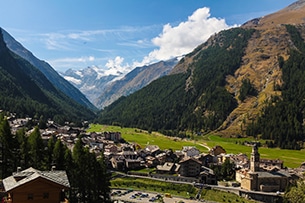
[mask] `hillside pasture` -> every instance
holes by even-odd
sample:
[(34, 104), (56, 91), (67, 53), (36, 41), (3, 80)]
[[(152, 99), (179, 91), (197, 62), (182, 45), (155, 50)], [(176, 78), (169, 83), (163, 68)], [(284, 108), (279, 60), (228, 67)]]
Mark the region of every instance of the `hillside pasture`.
[[(222, 137), (215, 135), (197, 136), (196, 141), (188, 140), (181, 140), (180, 138), (168, 137), (156, 132), (149, 133), (146, 131), (134, 128), (122, 128), (118, 126), (112, 126), (96, 124), (91, 124), (87, 132), (105, 132), (103, 131), (121, 132), (122, 138), (126, 141), (130, 143), (136, 143), (139, 147), (144, 148), (148, 145), (158, 145), (163, 151), (164, 149), (181, 150), (185, 146), (196, 146), (201, 152), (206, 153), (210, 150), (204, 146), (211, 148), (217, 145), (221, 146), (226, 150), (227, 154), (235, 154), (244, 153), (249, 157), (252, 149), (251, 146), (247, 146), (243, 144), (246, 141), (257, 141), (251, 138), (228, 138)], [(270, 148), (260, 147), (259, 151), (261, 158), (272, 159), (279, 159), (284, 161), (284, 166), (291, 168), (295, 168), (300, 166), (305, 160), (305, 150), (288, 150), (276, 148)], [(261, 142), (264, 143), (263, 139)]]
[(91, 124), (89, 130), (88, 128), (88, 132), (101, 132), (108, 131), (117, 132), (121, 132), (122, 136), (123, 139), (129, 143), (136, 143), (139, 147), (144, 148), (148, 145), (158, 145), (162, 150), (169, 149), (176, 150), (180, 150), (185, 146), (194, 146), (202, 152), (208, 153), (206, 152), (210, 151), (205, 147), (203, 146), (201, 142), (197, 141), (185, 140), (181, 140), (180, 138), (168, 137), (156, 132), (149, 133), (146, 131), (134, 128), (122, 128), (118, 126), (112, 126), (95, 124)]

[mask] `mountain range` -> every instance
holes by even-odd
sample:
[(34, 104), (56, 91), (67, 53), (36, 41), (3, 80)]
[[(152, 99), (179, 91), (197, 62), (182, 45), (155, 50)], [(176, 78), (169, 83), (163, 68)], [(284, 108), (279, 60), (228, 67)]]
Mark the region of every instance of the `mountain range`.
[(286, 8), (275, 13), (259, 18), (251, 20), (240, 27), (222, 31), (210, 37), (208, 41), (200, 45), (190, 53), (185, 56), (173, 69), (170, 74), (154, 81), (147, 86), (127, 97), (121, 98), (106, 108), (100, 115), (98, 121), (102, 123), (115, 123), (122, 126), (131, 126), (149, 130), (157, 130), (169, 135), (176, 134), (183, 134), (187, 132), (200, 133), (212, 132), (231, 137), (252, 136), (271, 140), (267, 145), (285, 148), (301, 148), (305, 139), (305, 132), (304, 128), (305, 112), (305, 57), (305, 0), (299, 0)]
[[(238, 137), (250, 136), (267, 140), (265, 144), (271, 147), (298, 149), (302, 148), (305, 141), (305, 6), (305, 0), (299, 0), (286, 8), (269, 15), (251, 20), (239, 27), (225, 30), (213, 35), (204, 43), (200, 45), (180, 60), (161, 61), (152, 65), (136, 68), (128, 74), (118, 73), (111, 75), (106, 75), (96, 67), (87, 68), (81, 71), (68, 70), (62, 77), (47, 63), (38, 59), (15, 40), (4, 30), (0, 28), (0, 109), (28, 116), (50, 118), (63, 122), (68, 119), (76, 121), (95, 118), (95, 122), (159, 131), (167, 135), (184, 136), (191, 134), (196, 135), (212, 132), (223, 136)], [(96, 108), (81, 92), (85, 92), (89, 99), (97, 106), (102, 109), (97, 118), (94, 112)]]
[(168, 74), (178, 62), (178, 58), (176, 58), (166, 61), (161, 61), (147, 66), (137, 67), (128, 73), (124, 74), (120, 72), (110, 75), (105, 73), (105, 71), (100, 68), (96, 67), (89, 67), (82, 70), (74, 70), (70, 69), (65, 72), (61, 74), (64, 78), (70, 82), (76, 87), (97, 107), (101, 109), (109, 105), (116, 100), (122, 96), (126, 96), (142, 88), (147, 85), (154, 80)]
[(0, 28), (1, 33), (2, 31), (3, 38), (7, 47), (13, 52), (19, 56), (26, 60), (35, 67), (40, 70), (55, 87), (59, 89), (64, 93), (76, 101), (80, 104), (87, 107), (92, 110), (96, 110), (96, 108), (79, 90), (66, 80), (62, 77), (46, 62), (39, 59), (33, 55), (30, 51), (25, 48), (17, 41), (7, 32), (3, 29)]
[[(3, 36), (8, 34), (2, 29), (0, 29), (0, 104), (1, 110), (16, 113), (20, 116), (29, 116), (39, 118), (48, 119), (50, 118), (62, 123), (68, 120), (71, 121), (80, 121), (94, 118), (94, 112), (88, 108), (87, 104), (91, 102), (81, 104), (66, 94), (51, 82), (46, 75), (24, 57), (21, 56), (9, 49), (6, 41), (5, 41)], [(24, 51), (31, 58), (35, 60), (31, 54), (24, 49), (19, 49), (19, 51)], [(73, 87), (71, 90), (75, 89), (72, 85), (68, 84), (67, 87)], [(78, 90), (74, 92), (81, 93)], [(15, 45), (10, 44), (15, 48)], [(63, 81), (59, 79), (58, 82)]]

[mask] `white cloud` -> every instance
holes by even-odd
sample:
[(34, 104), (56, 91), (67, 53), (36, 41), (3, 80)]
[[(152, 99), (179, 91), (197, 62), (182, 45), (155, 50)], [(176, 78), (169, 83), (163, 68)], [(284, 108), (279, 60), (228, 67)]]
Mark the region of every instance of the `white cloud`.
[(88, 59), (90, 62), (95, 61), (95, 57), (91, 56), (89, 56)]
[(199, 45), (204, 42), (212, 35), (222, 30), (229, 28), (224, 19), (218, 19), (214, 17), (210, 17), (210, 9), (206, 7), (197, 9), (191, 16), (189, 16), (187, 21), (182, 22), (178, 25), (174, 27), (169, 24), (164, 25), (162, 33), (158, 36), (152, 39), (152, 43), (159, 48), (152, 51), (144, 58), (142, 62), (135, 62), (136, 65), (145, 64), (153, 62), (153, 61), (166, 60), (176, 56), (180, 56), (186, 54), (190, 52)]
[[(95, 30), (76, 31), (66, 30), (55, 32), (49, 33), (37, 34), (41, 39), (41, 40), (45, 45), (48, 50), (74, 50), (78, 49), (79, 43), (95, 42), (101, 41), (118, 40), (125, 41), (128, 36), (136, 33), (140, 33), (141, 31), (150, 29), (150, 27), (123, 27), (115, 29)], [(138, 42), (126, 42), (125, 46), (138, 46)]]
[[(184, 21), (175, 26), (168, 24), (164, 25), (162, 30), (158, 36), (156, 30), (160, 30), (157, 25), (142, 27), (121, 27), (117, 29), (77, 31), (66, 30), (55, 33), (40, 34), (48, 49), (59, 51), (61, 53), (68, 53), (69, 56), (74, 55), (81, 56), (90, 53), (93, 55), (102, 57), (96, 58), (92, 56), (69, 58), (61, 58), (52, 60), (48, 60), (53, 67), (58, 70), (64, 70), (70, 68), (80, 69), (88, 66), (92, 66), (96, 65), (105, 70), (105, 74), (110, 74), (117, 75), (121, 73), (125, 74), (133, 68), (153, 63), (162, 60), (166, 60), (178, 56), (184, 55), (191, 52), (195, 48), (207, 40), (212, 35), (222, 30), (230, 28), (223, 19), (216, 18), (211, 16), (209, 8), (206, 7), (198, 9)], [(134, 60), (127, 62), (123, 59)], [(152, 32), (156, 37), (152, 39)], [(150, 53), (146, 54), (149, 49)], [(96, 52), (103, 52), (101, 54)]]
[(108, 68), (105, 72), (106, 75), (116, 75), (125, 74), (131, 70), (131, 67), (127, 64), (125, 63), (124, 65), (124, 58), (118, 56), (114, 58), (116, 59), (109, 59), (105, 66), (107, 68)]
[(66, 36), (62, 34), (58, 33), (49, 33), (47, 34), (42, 34), (42, 41), (44, 41), (45, 45), (48, 50), (70, 50), (69, 45), (65, 39), (66, 39)]
[(52, 60), (51, 62), (55, 63), (68, 62), (66, 63), (82, 62), (94, 61), (96, 59), (92, 56), (86, 56), (86, 57), (70, 58), (64, 58)]

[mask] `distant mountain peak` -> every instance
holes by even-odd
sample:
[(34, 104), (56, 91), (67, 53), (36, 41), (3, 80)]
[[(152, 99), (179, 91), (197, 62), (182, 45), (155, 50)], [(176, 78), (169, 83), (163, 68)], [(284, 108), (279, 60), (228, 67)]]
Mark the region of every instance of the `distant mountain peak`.
[(135, 68), (129, 72), (115, 67), (106, 70), (96, 66), (88, 67), (82, 70), (76, 70), (68, 69), (65, 73), (61, 73), (64, 78), (72, 83), (76, 87), (84, 93), (90, 100), (93, 103), (99, 108), (102, 108), (110, 104), (120, 97), (128, 95), (140, 89), (148, 84), (152, 81), (169, 73), (172, 69), (178, 62), (177, 58), (165, 61), (161, 61), (153, 64)]
[(302, 9), (305, 5), (305, 0), (299, 0), (295, 2), (290, 5), (285, 9), (289, 10), (297, 10)]
[(40, 70), (53, 85), (58, 89), (77, 102), (82, 105), (93, 110), (96, 110), (95, 106), (76, 88), (67, 81), (62, 77), (46, 62), (37, 58), (28, 50), (20, 43), (17, 41), (7, 32), (4, 29), (0, 28), (3, 34), (3, 39), (9, 49), (16, 54), (26, 60), (35, 67)]
[[(1, 28), (0, 33), (0, 88), (0, 106), (1, 110), (15, 113), (21, 116), (27, 115), (31, 117), (38, 116), (42, 116), (46, 119), (50, 118), (55, 119), (59, 122), (63, 122), (67, 120), (72, 121), (77, 121), (87, 119), (92, 119), (93, 115), (94, 115), (92, 111), (78, 103), (70, 97), (65, 94), (53, 85), (43, 73), (29, 61), (11, 50), (8, 45), (3, 36), (4, 31)], [(12, 46), (21, 47), (22, 51), (31, 55), (30, 52), (23, 48), (20, 44), (10, 41)]]

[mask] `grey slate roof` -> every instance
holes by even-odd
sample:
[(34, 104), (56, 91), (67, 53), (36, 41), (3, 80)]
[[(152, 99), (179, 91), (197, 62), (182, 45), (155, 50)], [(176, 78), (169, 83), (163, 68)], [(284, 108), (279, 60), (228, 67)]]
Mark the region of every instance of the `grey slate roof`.
[(13, 175), (3, 179), (3, 183), (5, 190), (6, 191), (10, 191), (20, 186), (30, 182), (36, 179), (41, 178), (51, 181), (62, 186), (66, 188), (70, 187), (69, 181), (67, 175), (65, 171), (54, 170), (52, 171), (40, 171), (31, 167), (27, 169), (19, 172), (14, 173)]
[(260, 178), (272, 178), (279, 177), (277, 178), (284, 177), (288, 177), (292, 176), (288, 173), (282, 170), (278, 171), (274, 171), (268, 172), (266, 171), (252, 172), (259, 175), (257, 176)]

